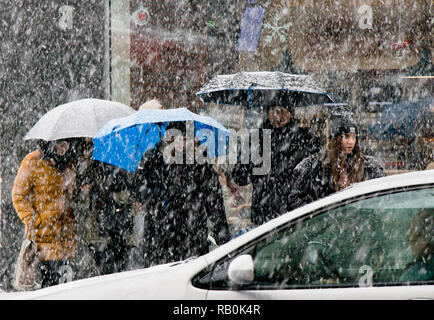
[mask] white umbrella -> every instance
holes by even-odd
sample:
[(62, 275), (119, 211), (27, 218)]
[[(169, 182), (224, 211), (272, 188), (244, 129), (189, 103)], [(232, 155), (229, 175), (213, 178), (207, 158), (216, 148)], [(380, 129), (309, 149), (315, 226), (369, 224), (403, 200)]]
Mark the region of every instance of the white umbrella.
[(134, 109), (121, 103), (107, 100), (89, 98), (75, 101), (57, 106), (42, 116), (39, 120), (29, 131), (24, 138), (24, 140), (37, 139), (41, 139), (46, 141), (50, 141), (60, 139), (78, 137), (93, 137), (104, 124), (113, 119), (124, 117), (132, 114), (136, 112)]

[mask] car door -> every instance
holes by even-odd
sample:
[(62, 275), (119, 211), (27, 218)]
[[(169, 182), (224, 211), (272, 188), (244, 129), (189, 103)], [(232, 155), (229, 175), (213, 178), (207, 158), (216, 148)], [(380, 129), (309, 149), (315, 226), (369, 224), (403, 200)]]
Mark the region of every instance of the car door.
[[(434, 230), (434, 189), (432, 185), (418, 188), (395, 190), (374, 194), (349, 200), (303, 216), (274, 230), (239, 249), (216, 263), (213, 268), (198, 275), (193, 282), (195, 286), (209, 289), (207, 299), (417, 299), (434, 298), (434, 266), (433, 262)], [(253, 263), (254, 280), (246, 284), (236, 284), (228, 278), (228, 267), (241, 255), (250, 256)], [(418, 242), (422, 254), (416, 254), (414, 229), (418, 229), (419, 237), (424, 238)], [(415, 227), (417, 219), (420, 225)]]

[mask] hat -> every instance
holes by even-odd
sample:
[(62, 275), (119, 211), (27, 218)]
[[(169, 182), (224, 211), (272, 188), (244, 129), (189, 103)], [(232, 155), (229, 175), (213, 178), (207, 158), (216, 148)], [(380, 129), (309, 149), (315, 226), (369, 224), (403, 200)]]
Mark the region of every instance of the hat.
[(148, 109), (162, 109), (162, 105), (160, 104), (158, 100), (154, 99), (150, 100), (149, 100), (141, 105), (139, 108), (139, 110)]
[(358, 133), (358, 128), (355, 121), (354, 120), (351, 116), (341, 116), (337, 117), (331, 118), (329, 128), (329, 136), (330, 138), (339, 136), (345, 133), (349, 133), (351, 132), (356, 134), (357, 137)]

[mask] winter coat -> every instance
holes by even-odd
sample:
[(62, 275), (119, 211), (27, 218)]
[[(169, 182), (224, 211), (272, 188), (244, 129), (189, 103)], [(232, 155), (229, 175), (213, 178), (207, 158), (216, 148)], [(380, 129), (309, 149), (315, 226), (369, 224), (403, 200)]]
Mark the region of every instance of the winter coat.
[[(271, 167), (269, 173), (265, 175), (254, 175), (252, 169), (254, 166), (250, 164), (246, 166), (241, 164), (239, 160), (232, 173), (235, 183), (243, 185), (250, 179), (253, 185), (251, 214), (253, 224), (259, 225), (288, 211), (287, 208), (287, 199), (291, 190), (292, 184), (292, 171), (299, 162), (308, 156), (318, 152), (321, 148), (321, 144), (320, 139), (310, 132), (308, 128), (304, 128), (296, 126), (295, 121), (291, 120), (287, 125), (282, 128), (272, 128), (271, 141)], [(264, 129), (271, 128), (266, 120)], [(242, 176), (248, 174), (248, 178)]]
[[(316, 200), (327, 196), (335, 192), (331, 176), (331, 172), (323, 167), (322, 159), (323, 157), (323, 152), (319, 152), (308, 157), (299, 163), (294, 170), (292, 188), (287, 201), (287, 207), (289, 211)], [(360, 154), (364, 161), (364, 170), (365, 180), (367, 180), (382, 177), (386, 175), (384, 170), (380, 163), (375, 158), (371, 156)]]
[(72, 172), (71, 166), (64, 170), (62, 174), (47, 160), (42, 159), (40, 150), (36, 150), (25, 157), (22, 162), (15, 179), (12, 191), (12, 200), (16, 211), (19, 217), (24, 224), (27, 231), (29, 228), (29, 237), (36, 242), (39, 254), (40, 261), (68, 259), (75, 257), (76, 243), (76, 239), (75, 218), (70, 206), (70, 200), (72, 193), (74, 182), (73, 175), (66, 174)]
[(80, 185), (90, 184), (89, 199), (89, 206), (84, 214), (87, 216), (85, 220), (89, 223), (87, 233), (88, 238), (90, 242), (111, 241), (126, 243), (131, 241), (133, 226), (133, 220), (131, 212), (131, 207), (128, 201), (125, 202), (120, 199), (119, 195), (127, 191), (128, 187), (127, 174), (123, 169), (98, 161), (91, 161), (85, 171), (81, 176)]
[(155, 265), (185, 259), (192, 256), (208, 253), (208, 231), (213, 236), (217, 243), (221, 244), (229, 240), (229, 235), (222, 193), (217, 175), (209, 165), (189, 164), (165, 164), (162, 154), (158, 149), (154, 149), (144, 164), (142, 168), (136, 171), (136, 177), (133, 190), (134, 197), (145, 206), (144, 213), (144, 242), (145, 266)]

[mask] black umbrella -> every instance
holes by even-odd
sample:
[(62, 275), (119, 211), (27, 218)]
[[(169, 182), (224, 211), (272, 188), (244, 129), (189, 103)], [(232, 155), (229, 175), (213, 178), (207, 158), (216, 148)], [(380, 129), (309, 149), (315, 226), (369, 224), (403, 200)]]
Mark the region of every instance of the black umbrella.
[(196, 94), (202, 101), (233, 105), (241, 105), (247, 107), (265, 107), (278, 105), (296, 107), (319, 104), (332, 103), (333, 101), (323, 89), (309, 75), (296, 75), (288, 74), (276, 71), (260, 71), (258, 72), (240, 72), (236, 74), (228, 75), (217, 75)]

